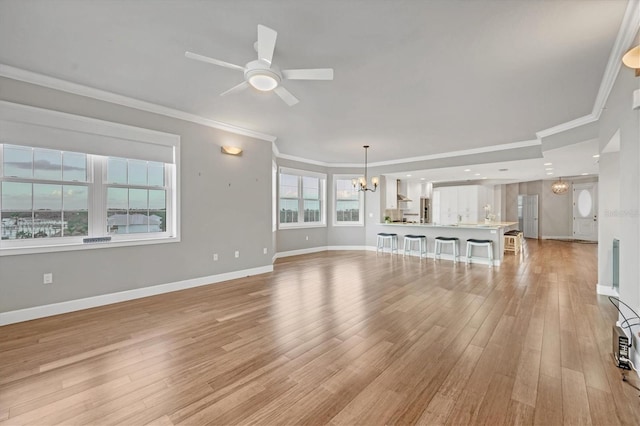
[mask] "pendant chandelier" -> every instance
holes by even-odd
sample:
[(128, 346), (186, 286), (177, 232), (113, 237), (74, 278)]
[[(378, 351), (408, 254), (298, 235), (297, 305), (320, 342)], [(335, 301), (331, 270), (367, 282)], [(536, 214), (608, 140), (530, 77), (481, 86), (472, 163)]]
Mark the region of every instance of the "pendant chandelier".
[(559, 178), (559, 180), (555, 182), (551, 185), (551, 189), (554, 194), (562, 194), (568, 191), (569, 187), (569, 185), (566, 181), (562, 181), (562, 178)]
[(352, 183), (355, 189), (362, 192), (367, 191), (375, 192), (379, 183), (378, 177), (371, 177), (371, 184), (373, 188), (368, 187), (367, 176), (367, 151), (370, 145), (364, 145), (365, 151), (365, 163), (364, 176), (362, 176), (357, 179), (353, 179)]

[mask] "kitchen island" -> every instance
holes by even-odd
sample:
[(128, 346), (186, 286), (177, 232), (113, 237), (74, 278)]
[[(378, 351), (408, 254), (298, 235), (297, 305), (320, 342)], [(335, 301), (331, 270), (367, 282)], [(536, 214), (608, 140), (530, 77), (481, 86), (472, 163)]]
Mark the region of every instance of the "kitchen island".
[[(493, 241), (493, 251), (494, 265), (500, 265), (504, 255), (504, 232), (513, 229), (517, 229), (518, 222), (465, 223), (446, 225), (427, 224), (398, 222), (396, 223), (382, 223), (375, 227), (377, 233), (382, 232), (398, 234), (399, 254), (402, 254), (404, 236), (410, 234), (426, 235), (427, 241), (427, 257), (434, 257), (435, 237), (459, 237), (460, 261), (466, 263), (466, 243), (469, 238)], [(453, 259), (450, 245), (444, 245), (441, 258), (451, 260)], [(488, 264), (488, 260), (474, 257), (471, 263), (483, 263)], [(473, 253), (478, 253), (478, 256), (486, 256), (486, 250), (475, 248)]]

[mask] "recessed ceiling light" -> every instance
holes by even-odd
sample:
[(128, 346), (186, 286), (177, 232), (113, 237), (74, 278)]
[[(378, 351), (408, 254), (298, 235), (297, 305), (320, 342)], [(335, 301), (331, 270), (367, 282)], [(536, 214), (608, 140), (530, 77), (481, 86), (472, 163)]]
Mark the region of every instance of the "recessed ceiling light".
[(598, 158), (601, 156), (598, 154), (591, 156), (594, 158)]
[(545, 173), (548, 175), (553, 175), (553, 172), (547, 172), (549, 173)]
[(424, 176), (423, 178), (420, 178), (420, 180), (425, 180)]
[(550, 167), (549, 167), (544, 169), (547, 171), (550, 171), (554, 169)]
[(476, 173), (475, 176), (480, 176), (481, 174), (480, 173)]
[(544, 166), (550, 166), (553, 164), (550, 162), (546, 163), (544, 163)]
[(487, 179), (487, 177), (482, 177), (482, 179)]
[(472, 170), (470, 169), (465, 169), (464, 172), (469, 172)]
[(411, 174), (407, 174), (406, 177), (411, 177), (412, 175)]
[(589, 174), (587, 173), (582, 173), (581, 175), (585, 176)]

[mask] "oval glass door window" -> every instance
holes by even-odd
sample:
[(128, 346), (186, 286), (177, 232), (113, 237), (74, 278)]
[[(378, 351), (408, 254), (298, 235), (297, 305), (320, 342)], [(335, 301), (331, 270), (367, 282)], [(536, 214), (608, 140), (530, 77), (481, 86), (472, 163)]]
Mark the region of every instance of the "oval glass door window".
[(586, 217), (591, 214), (592, 206), (592, 198), (590, 193), (587, 189), (582, 189), (578, 196), (578, 211), (581, 217)]

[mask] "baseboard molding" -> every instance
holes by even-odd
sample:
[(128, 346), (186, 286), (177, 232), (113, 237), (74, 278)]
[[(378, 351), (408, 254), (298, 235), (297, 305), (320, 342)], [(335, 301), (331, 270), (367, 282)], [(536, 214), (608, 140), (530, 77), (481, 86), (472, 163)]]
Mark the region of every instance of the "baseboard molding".
[(596, 291), (598, 295), (612, 296), (619, 297), (619, 296), (618, 292), (614, 289), (612, 285), (606, 285), (596, 284)]
[(185, 280), (102, 295), (56, 303), (0, 313), (0, 326), (81, 310), (131, 300), (177, 291), (260, 274), (273, 272), (273, 265), (259, 267)]
[(573, 235), (569, 236), (543, 236), (539, 237), (544, 240), (550, 239), (551, 240), (572, 240), (574, 239)]
[(317, 247), (302, 249), (287, 251), (283, 252), (279, 252), (275, 254), (274, 259), (276, 259), (293, 256), (315, 253), (328, 250), (328, 246), (321, 246)]

